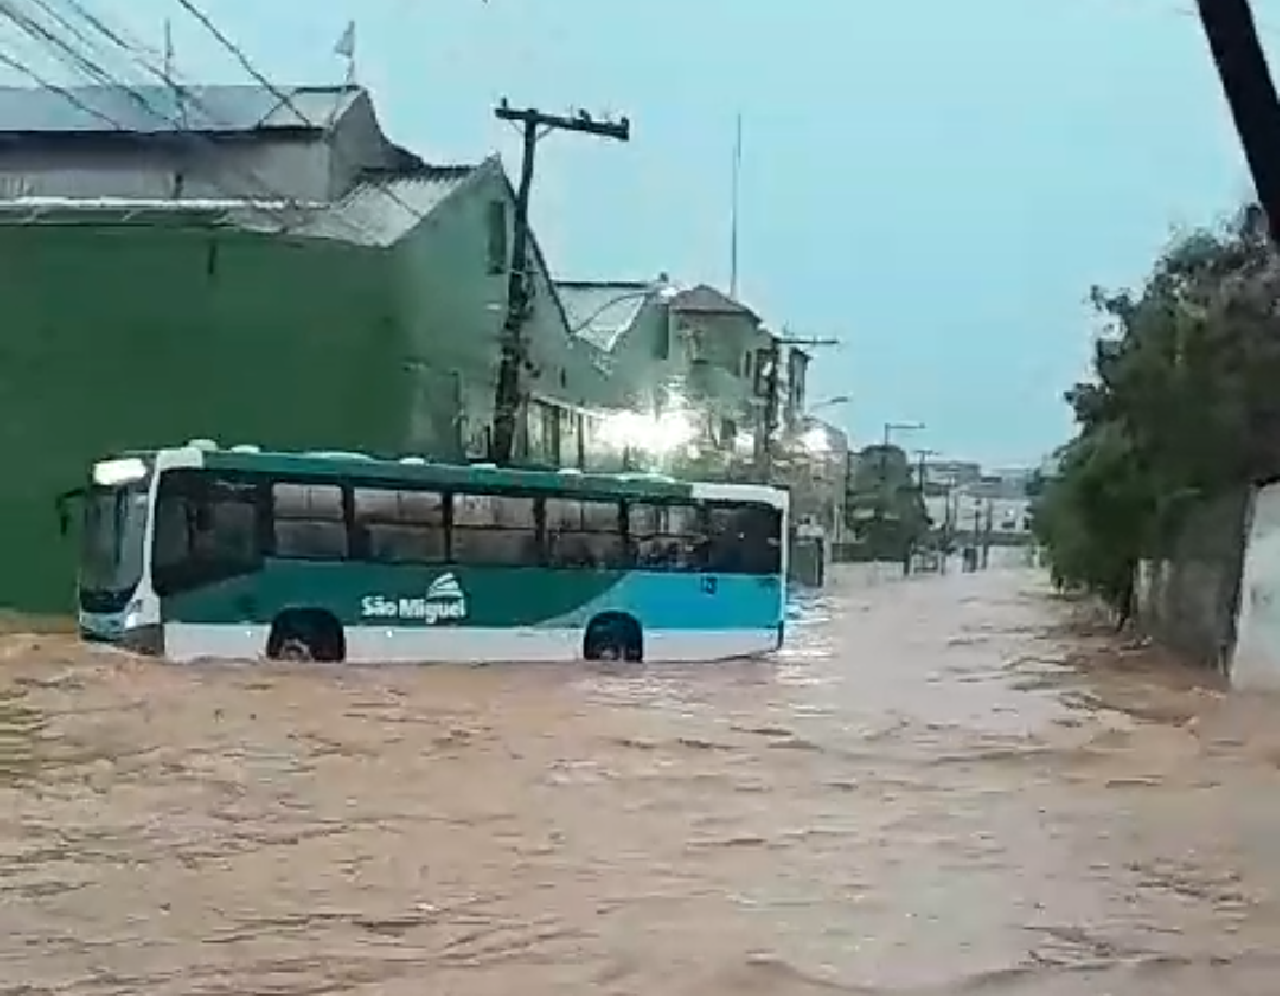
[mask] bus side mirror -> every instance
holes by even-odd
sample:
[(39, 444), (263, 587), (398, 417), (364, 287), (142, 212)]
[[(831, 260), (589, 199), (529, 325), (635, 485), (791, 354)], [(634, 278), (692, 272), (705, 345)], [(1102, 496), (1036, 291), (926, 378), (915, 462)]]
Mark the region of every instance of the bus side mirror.
[(84, 488), (77, 488), (62, 493), (55, 499), (55, 508), (58, 519), (59, 531), (61, 536), (66, 537), (70, 530), (70, 520), (69, 503), (74, 499), (83, 498), (85, 494)]

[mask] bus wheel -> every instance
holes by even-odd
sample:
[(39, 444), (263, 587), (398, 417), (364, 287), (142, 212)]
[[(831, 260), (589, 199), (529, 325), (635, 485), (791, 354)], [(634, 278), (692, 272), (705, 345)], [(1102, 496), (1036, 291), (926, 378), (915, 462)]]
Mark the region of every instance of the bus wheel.
[(284, 661), (299, 662), (305, 662), (313, 660), (311, 648), (305, 640), (294, 638), (290, 638), (283, 641), (279, 649), (277, 658)]
[(587, 661), (612, 661), (641, 662), (643, 658), (643, 637), (640, 625), (632, 616), (621, 613), (605, 613), (592, 620), (585, 633), (583, 652)]
[(318, 609), (294, 609), (280, 614), (273, 624), (267, 647), (267, 658), (274, 660), (305, 662), (337, 663), (344, 661), (346, 654), (345, 637), (342, 626), (331, 613)]

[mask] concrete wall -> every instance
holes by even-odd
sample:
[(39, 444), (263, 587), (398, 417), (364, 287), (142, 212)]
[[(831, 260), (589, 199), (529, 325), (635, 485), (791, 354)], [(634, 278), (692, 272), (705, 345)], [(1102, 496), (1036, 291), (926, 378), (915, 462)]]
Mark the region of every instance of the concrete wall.
[(166, 199), (176, 197), (191, 199), (289, 199), (325, 203), (351, 187), (360, 171), (389, 167), (394, 157), (367, 96), (360, 96), (342, 116), (331, 133), (264, 130), (219, 136), (187, 135), (144, 136), (108, 134), (53, 135), (6, 142), (0, 147), (0, 199), (34, 197)]
[(1254, 498), (1244, 562), (1236, 641), (1231, 663), (1231, 679), (1234, 686), (1251, 690), (1280, 691), (1280, 484), (1270, 484), (1258, 490)]
[[(733, 420), (739, 432), (756, 432), (764, 400), (755, 393), (755, 367), (760, 351), (769, 348), (770, 336), (749, 314), (717, 314), (697, 312), (677, 313), (675, 319), (679, 338), (688, 343), (689, 370), (687, 379), (690, 395), (708, 410), (713, 437), (719, 437), (722, 419)], [(751, 370), (748, 374), (746, 355), (752, 353)]]
[(230, 198), (327, 200), (330, 192), (331, 174), (329, 148), (317, 135), (309, 139), (249, 135), (187, 142), (137, 139), (132, 143), (85, 140), (76, 143), (34, 142), (6, 149), (0, 157), (0, 197), (37, 197), (166, 199), (176, 197), (192, 199), (225, 199)]
[(1141, 563), (1135, 582), (1135, 622), (1143, 630), (1191, 662), (1209, 668), (1226, 670), (1234, 642), (1250, 495), (1243, 489), (1236, 493), (1214, 499), (1193, 510), (1180, 533), (1170, 545), (1166, 558)]

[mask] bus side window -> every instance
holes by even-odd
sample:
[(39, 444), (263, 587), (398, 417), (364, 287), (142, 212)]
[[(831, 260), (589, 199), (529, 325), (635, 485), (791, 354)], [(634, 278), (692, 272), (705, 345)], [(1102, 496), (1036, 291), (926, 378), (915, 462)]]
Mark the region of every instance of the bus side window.
[(161, 476), (156, 508), (152, 559), (156, 589), (162, 595), (172, 593), (252, 571), (259, 566), (261, 555), (258, 539), (257, 484), (218, 478), (202, 471), (171, 471)]
[(710, 508), (710, 529), (708, 555), (708, 570), (713, 573), (768, 575), (781, 573), (782, 562), (781, 516), (777, 509), (765, 506), (712, 504)]
[(619, 569), (626, 564), (618, 501), (549, 498), (545, 501), (548, 548), (548, 564), (553, 567)]
[(628, 533), (632, 546), (633, 561), (637, 569), (656, 571), (701, 571), (704, 565), (706, 537), (700, 508), (695, 504), (631, 502), (627, 503)]
[(318, 485), (284, 482), (276, 482), (272, 489), (273, 529), (274, 549), (277, 556), (287, 558), (330, 560), (343, 560), (348, 556), (348, 537), (342, 501), (342, 488), (338, 485)]
[(535, 501), (532, 497), (453, 493), (451, 548), (452, 559), (455, 563), (494, 566), (536, 566), (539, 562)]
[(364, 555), (372, 562), (387, 564), (438, 564), (444, 561), (446, 552), (445, 521), (445, 498), (440, 493), (427, 491), (402, 491), (368, 487), (354, 489), (353, 498), (356, 529), (362, 534)]

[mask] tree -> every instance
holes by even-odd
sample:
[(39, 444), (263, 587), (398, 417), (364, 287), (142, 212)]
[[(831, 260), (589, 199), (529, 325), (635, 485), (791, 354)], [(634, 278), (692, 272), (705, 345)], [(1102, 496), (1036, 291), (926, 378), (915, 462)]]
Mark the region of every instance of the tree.
[(1105, 329), (1095, 344), (1092, 378), (1065, 393), (1078, 425), (1075, 437), (1059, 451), (1059, 473), (1039, 483), (1033, 524), (1056, 580), (1065, 585), (1085, 587), (1105, 597), (1122, 615), (1128, 611), (1137, 561), (1165, 553), (1195, 504), (1280, 469), (1280, 323), (1276, 319), (1280, 292), (1280, 266), (1270, 250), (1256, 210), (1247, 210), (1221, 229), (1195, 231), (1174, 241), (1157, 261), (1143, 287), (1111, 293), (1094, 288), (1093, 302)]
[(929, 521), (920, 490), (912, 481), (911, 467), (905, 452), (898, 446), (873, 445), (862, 448), (853, 463), (846, 513), (855, 539), (861, 544), (867, 560), (904, 560), (928, 533)]

